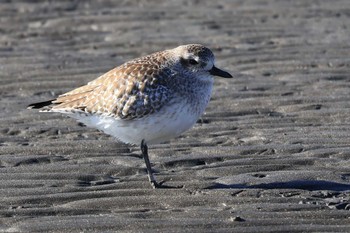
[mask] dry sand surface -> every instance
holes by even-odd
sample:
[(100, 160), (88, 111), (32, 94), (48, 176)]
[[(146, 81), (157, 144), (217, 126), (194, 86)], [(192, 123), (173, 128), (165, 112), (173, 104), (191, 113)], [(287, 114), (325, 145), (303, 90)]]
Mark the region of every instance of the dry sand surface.
[[(0, 225), (0, 232), (242, 232), (350, 232), (350, 14), (349, 0), (329, 1), (284, 1), (280, 0), (262, 1), (210, 1), (160, 1), (28, 1), (0, 1)], [(27, 110), (26, 105), (51, 98), (84, 84), (123, 62), (142, 55), (188, 43), (201, 43), (211, 48), (216, 55), (218, 66), (234, 73), (236, 79), (226, 80), (217, 78), (211, 102), (205, 114), (194, 128), (168, 143), (151, 146), (150, 157), (158, 180), (166, 180), (168, 185), (185, 185), (182, 189), (152, 189), (147, 180), (145, 166), (138, 147), (129, 147), (95, 130), (84, 127), (75, 121), (59, 114), (48, 114)]]

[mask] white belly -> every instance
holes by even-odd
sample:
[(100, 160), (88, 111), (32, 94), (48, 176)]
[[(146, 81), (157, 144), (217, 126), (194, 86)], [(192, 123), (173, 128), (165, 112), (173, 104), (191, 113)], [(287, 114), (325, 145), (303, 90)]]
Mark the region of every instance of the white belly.
[(140, 144), (143, 139), (149, 144), (164, 142), (179, 135), (193, 126), (204, 110), (208, 101), (206, 101), (205, 106), (201, 106), (200, 111), (193, 111), (192, 106), (184, 103), (162, 108), (160, 111), (144, 117), (143, 118), (128, 120), (117, 119), (112, 117), (95, 115), (84, 116), (80, 115), (71, 115), (71, 117), (75, 118), (85, 124), (89, 127), (96, 128), (112, 136), (125, 143), (132, 144)]

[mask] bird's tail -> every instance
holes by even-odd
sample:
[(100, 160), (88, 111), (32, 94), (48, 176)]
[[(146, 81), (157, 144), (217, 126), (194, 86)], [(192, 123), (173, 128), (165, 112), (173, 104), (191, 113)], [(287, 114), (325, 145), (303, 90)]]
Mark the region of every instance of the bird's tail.
[(49, 111), (54, 103), (52, 102), (56, 100), (57, 99), (54, 99), (50, 100), (42, 102), (34, 103), (27, 106), (27, 109), (39, 109), (43, 111)]

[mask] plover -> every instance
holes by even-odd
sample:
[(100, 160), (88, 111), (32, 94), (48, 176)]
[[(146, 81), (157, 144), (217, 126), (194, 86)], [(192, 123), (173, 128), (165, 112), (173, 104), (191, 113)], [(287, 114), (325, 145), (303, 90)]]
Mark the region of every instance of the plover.
[(158, 52), (129, 61), (113, 69), (85, 85), (59, 96), (55, 99), (29, 105), (28, 109), (39, 109), (44, 112), (59, 112), (76, 119), (89, 127), (96, 128), (126, 144), (140, 145), (142, 154), (146, 165), (149, 180), (154, 188), (169, 187), (161, 183), (158, 183), (154, 177), (148, 155), (148, 145), (167, 141), (179, 135), (193, 126), (204, 111), (210, 99), (214, 80), (213, 75), (225, 78), (233, 78), (229, 73), (214, 66), (214, 56), (211, 50), (199, 44), (181, 45), (173, 49)]

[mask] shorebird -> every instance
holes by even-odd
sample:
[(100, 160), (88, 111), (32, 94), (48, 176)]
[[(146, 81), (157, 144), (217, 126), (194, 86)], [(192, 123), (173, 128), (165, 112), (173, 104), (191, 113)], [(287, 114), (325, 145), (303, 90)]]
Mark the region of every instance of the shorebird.
[(146, 165), (149, 180), (153, 188), (170, 187), (156, 181), (152, 171), (148, 155), (148, 145), (167, 141), (179, 135), (193, 126), (204, 111), (210, 99), (214, 80), (213, 75), (225, 78), (233, 78), (230, 74), (214, 66), (215, 59), (211, 50), (199, 44), (189, 44), (158, 52), (129, 61), (113, 69), (85, 85), (47, 101), (29, 105), (28, 109), (39, 109), (43, 112), (59, 112), (76, 119), (89, 127), (96, 128), (126, 144), (140, 145), (142, 154)]

